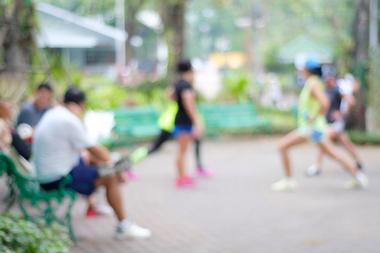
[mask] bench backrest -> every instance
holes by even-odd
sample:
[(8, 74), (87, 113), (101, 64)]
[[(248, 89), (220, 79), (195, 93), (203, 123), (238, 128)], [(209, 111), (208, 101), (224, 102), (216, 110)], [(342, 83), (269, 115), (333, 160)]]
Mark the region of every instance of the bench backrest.
[(114, 132), (119, 133), (125, 133), (132, 129), (136, 127), (142, 128), (147, 127), (157, 127), (158, 113), (153, 107), (134, 107), (136, 108), (131, 108), (119, 109), (114, 111), (114, 115), (115, 123)]
[[(151, 106), (123, 108), (113, 110), (115, 125), (113, 129), (114, 138), (109, 142), (117, 146), (119, 142), (125, 144), (137, 142), (142, 139), (151, 138), (159, 133), (159, 129), (157, 123), (159, 115), (158, 110)], [(246, 128), (254, 126), (260, 121), (255, 105), (251, 102), (228, 103), (220, 104), (203, 103), (197, 106), (199, 111), (203, 117), (207, 130), (213, 131), (220, 129), (236, 129), (241, 127)]]
[(248, 102), (245, 103), (241, 103), (219, 104), (202, 104), (198, 107), (200, 112), (203, 116), (206, 126), (222, 125), (229, 121), (234, 121), (239, 126), (239, 122), (243, 122), (247, 120), (251, 120), (257, 118), (257, 113), (254, 104)]
[(30, 197), (34, 196), (40, 189), (38, 181), (33, 176), (27, 175), (29, 174), (25, 171), (18, 168), (15, 163), (10, 156), (2, 152), (0, 152), (0, 170), (1, 170), (6, 173), (9, 178), (10, 178), (12, 183), (20, 192), (23, 196)]

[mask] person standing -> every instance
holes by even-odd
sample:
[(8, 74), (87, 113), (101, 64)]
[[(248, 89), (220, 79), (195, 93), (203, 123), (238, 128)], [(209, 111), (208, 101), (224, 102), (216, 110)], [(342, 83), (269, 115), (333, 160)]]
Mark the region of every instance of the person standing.
[[(149, 147), (141, 147), (137, 149), (131, 154), (130, 159), (133, 164), (137, 163), (149, 156), (159, 151), (163, 145), (163, 144), (172, 139), (175, 125), (175, 120), (178, 109), (177, 103), (174, 101), (170, 101), (165, 111), (160, 116), (158, 121), (158, 125), (160, 129), (160, 133), (153, 141)], [(196, 166), (196, 172), (199, 177), (212, 177), (213, 175), (212, 171), (209, 170), (204, 167), (201, 157), (201, 147), (202, 143), (199, 138), (194, 138), (194, 142)]]
[(193, 140), (193, 138), (200, 138), (203, 133), (203, 125), (199, 114), (196, 108), (195, 93), (193, 89), (193, 83), (194, 75), (192, 65), (190, 60), (182, 60), (177, 63), (177, 69), (178, 79), (175, 83), (174, 88), (174, 97), (178, 107), (175, 119), (175, 125), (173, 133), (177, 140), (178, 144), (178, 151), (176, 160), (177, 172), (177, 177), (175, 183), (176, 187), (181, 187), (190, 186), (194, 184), (193, 178), (186, 173), (186, 165), (185, 163), (189, 145)]

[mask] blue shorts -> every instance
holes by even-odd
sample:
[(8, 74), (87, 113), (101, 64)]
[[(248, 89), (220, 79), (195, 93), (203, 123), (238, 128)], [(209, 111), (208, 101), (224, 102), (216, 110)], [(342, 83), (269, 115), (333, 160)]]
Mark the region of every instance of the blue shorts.
[(320, 130), (310, 128), (306, 127), (301, 127), (297, 130), (300, 135), (314, 143), (318, 143), (322, 142), (325, 138), (326, 136), (324, 132)]
[[(83, 195), (89, 196), (94, 192), (96, 188), (96, 183), (95, 185), (96, 180), (99, 176), (97, 168), (95, 165), (87, 165), (81, 158), (78, 164), (73, 168), (69, 174), (73, 180), (69, 184), (65, 185), (66, 188), (71, 189)], [(62, 183), (63, 178), (60, 179), (53, 182), (41, 184), (42, 188), (47, 191), (54, 190), (58, 189)]]
[(177, 137), (178, 135), (185, 134), (192, 134), (193, 129), (191, 125), (176, 125), (172, 133), (174, 137)]

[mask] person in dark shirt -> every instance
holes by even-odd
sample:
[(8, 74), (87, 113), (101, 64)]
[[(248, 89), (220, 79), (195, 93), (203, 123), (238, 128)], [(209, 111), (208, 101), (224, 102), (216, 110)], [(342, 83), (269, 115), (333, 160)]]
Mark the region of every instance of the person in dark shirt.
[[(166, 110), (161, 114), (158, 121), (158, 125), (160, 129), (160, 133), (154, 140), (149, 147), (140, 147), (133, 151), (130, 157), (130, 161), (135, 164), (141, 161), (160, 150), (162, 148), (163, 144), (172, 139), (175, 126), (175, 120), (178, 109), (177, 103), (175, 101), (171, 101), (168, 105)], [(198, 177), (209, 178), (213, 176), (213, 172), (204, 166), (202, 160), (201, 151), (202, 141), (198, 138), (194, 138), (194, 143), (196, 167), (196, 173)], [(131, 173), (128, 174), (128, 179), (131, 179)], [(169, 93), (171, 94), (170, 97), (172, 97), (172, 93), (170, 89)], [(132, 178), (136, 177), (132, 172)]]
[(177, 168), (177, 178), (175, 183), (177, 187), (191, 186), (194, 182), (192, 178), (186, 173), (185, 164), (185, 159), (188, 148), (194, 137), (195, 138), (201, 138), (203, 131), (203, 124), (196, 108), (195, 95), (193, 88), (193, 70), (191, 62), (188, 60), (182, 60), (177, 65), (178, 80), (175, 82), (174, 89), (174, 98), (178, 106), (178, 110), (175, 119), (175, 125), (173, 134), (177, 139), (178, 143)]
[(34, 94), (33, 100), (25, 103), (22, 107), (17, 118), (17, 122), (16, 125), (18, 126), (22, 124), (26, 124), (34, 129), (40, 120), (47, 110), (51, 108), (52, 104), (53, 94), (53, 90), (52, 86), (48, 83), (41, 83), (37, 88)]
[(16, 149), (19, 154), (27, 160), (29, 160), (31, 156), (31, 144), (34, 130), (36, 126), (40, 120), (47, 110), (51, 107), (53, 96), (53, 90), (52, 86), (48, 83), (44, 82), (39, 85), (36, 90), (32, 101), (27, 102), (23, 104), (19, 113), (17, 117), (16, 125), (16, 129), (12, 129), (12, 146)]
[[(362, 169), (363, 165), (362, 161), (354, 145), (348, 136), (345, 131), (346, 119), (351, 110), (355, 103), (355, 99), (352, 93), (348, 93), (343, 91), (338, 85), (337, 78), (335, 73), (329, 73), (325, 76), (326, 88), (326, 93), (328, 97), (330, 102), (330, 106), (327, 112), (326, 117), (327, 121), (329, 125), (328, 132), (329, 138), (338, 142), (342, 144), (342, 145), (356, 162), (357, 168)], [(321, 174), (322, 168), (321, 170), (324, 153), (320, 150), (318, 154), (316, 163), (312, 165), (305, 171), (308, 176), (315, 176)]]

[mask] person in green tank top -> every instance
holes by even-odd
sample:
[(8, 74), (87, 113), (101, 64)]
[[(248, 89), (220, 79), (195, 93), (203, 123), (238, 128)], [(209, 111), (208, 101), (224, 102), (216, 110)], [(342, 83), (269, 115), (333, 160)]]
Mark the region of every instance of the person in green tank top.
[(313, 142), (328, 155), (339, 163), (353, 176), (353, 180), (348, 183), (346, 187), (355, 188), (365, 188), (368, 184), (368, 179), (358, 168), (345, 157), (341, 155), (326, 136), (327, 123), (325, 117), (326, 112), (329, 107), (329, 101), (324, 91), (324, 84), (321, 78), (322, 73), (321, 68), (321, 64), (315, 58), (308, 58), (303, 67), (303, 74), (306, 78), (306, 82), (300, 94), (298, 108), (298, 128), (281, 139), (279, 145), (279, 149), (281, 156), (285, 174), (285, 178), (273, 183), (271, 187), (273, 191), (289, 191), (297, 189), (297, 184), (293, 177), (289, 156), (289, 150), (294, 147), (309, 141)]

